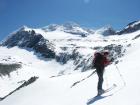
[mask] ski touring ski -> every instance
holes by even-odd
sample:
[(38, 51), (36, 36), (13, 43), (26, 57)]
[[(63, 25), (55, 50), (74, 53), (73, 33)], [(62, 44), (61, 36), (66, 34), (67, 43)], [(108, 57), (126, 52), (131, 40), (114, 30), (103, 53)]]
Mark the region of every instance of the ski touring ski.
[(112, 86), (104, 90), (105, 91), (99, 94), (96, 95), (99, 96), (111, 91), (112, 90), (118, 86), (115, 84), (112, 85)]
[(108, 92), (109, 92), (117, 87), (117, 86), (118, 85), (114, 84), (109, 88), (108, 88), (105, 90), (104, 91), (102, 94), (94, 96), (94, 97), (88, 100), (87, 105), (89, 105), (95, 103), (95, 102), (105, 98), (109, 97), (113, 95), (113, 93), (106, 95), (102, 95), (104, 94)]

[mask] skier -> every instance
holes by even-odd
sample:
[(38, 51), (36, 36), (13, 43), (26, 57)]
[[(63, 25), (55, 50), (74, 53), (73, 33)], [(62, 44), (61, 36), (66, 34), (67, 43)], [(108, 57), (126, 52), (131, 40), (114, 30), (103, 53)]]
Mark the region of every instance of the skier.
[(98, 92), (98, 95), (100, 95), (105, 92), (104, 91), (102, 88), (103, 80), (104, 69), (108, 64), (109, 66), (110, 62), (107, 58), (107, 56), (110, 54), (108, 53), (110, 52), (106, 51), (101, 53), (99, 52), (95, 53), (94, 56), (93, 63), (92, 64), (94, 68), (95, 66), (98, 77), (98, 84), (97, 88)]

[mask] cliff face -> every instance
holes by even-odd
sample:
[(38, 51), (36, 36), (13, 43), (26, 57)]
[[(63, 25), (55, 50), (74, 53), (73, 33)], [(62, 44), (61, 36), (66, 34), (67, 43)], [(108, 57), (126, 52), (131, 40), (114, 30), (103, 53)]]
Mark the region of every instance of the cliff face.
[(27, 31), (23, 29), (22, 29), (17, 32), (8, 37), (1, 45), (2, 46), (7, 46), (9, 48), (16, 46), (20, 47), (21, 48), (27, 49), (31, 49), (37, 53), (40, 53), (43, 57), (48, 58), (54, 58), (55, 56), (53, 44), (48, 41), (50, 40), (45, 39), (41, 34), (37, 34), (34, 30), (28, 31)]

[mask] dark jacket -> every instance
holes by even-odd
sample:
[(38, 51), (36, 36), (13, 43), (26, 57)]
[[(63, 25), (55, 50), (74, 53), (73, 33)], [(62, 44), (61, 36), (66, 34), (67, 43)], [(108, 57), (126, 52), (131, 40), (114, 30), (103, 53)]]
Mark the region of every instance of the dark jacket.
[(110, 61), (103, 55), (99, 53), (95, 53), (97, 54), (94, 54), (93, 65), (95, 68), (100, 67), (104, 67), (110, 64)]

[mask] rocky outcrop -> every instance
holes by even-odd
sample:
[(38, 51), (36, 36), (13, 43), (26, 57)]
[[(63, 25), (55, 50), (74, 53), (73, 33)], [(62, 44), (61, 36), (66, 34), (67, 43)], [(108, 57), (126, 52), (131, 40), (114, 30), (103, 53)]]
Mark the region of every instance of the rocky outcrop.
[(20, 68), (21, 68), (22, 65), (18, 63), (9, 64), (1, 63), (0, 64), (0, 76), (3, 76), (8, 75), (10, 78), (10, 73)]
[[(69, 49), (68, 47), (67, 49), (68, 51), (66, 51), (62, 52), (57, 55), (56, 56), (56, 61), (62, 64), (66, 64), (67, 62), (71, 60), (72, 62), (73, 60), (73, 65), (75, 66), (74, 70), (81, 70), (83, 72), (91, 69), (92, 67), (92, 63), (94, 56), (90, 54), (86, 55), (82, 55), (79, 51), (80, 47), (78, 48), (76, 48), (71, 51), (73, 52), (69, 52)], [(122, 45), (111, 44), (109, 45), (108, 45), (104, 47), (96, 47), (93, 49), (98, 51), (99, 49), (102, 53), (102, 51), (106, 51), (106, 50), (110, 52), (109, 59), (113, 62), (115, 61), (116, 62), (118, 58), (122, 57), (122, 55), (123, 57), (126, 50), (124, 46)]]
[(128, 27), (126, 27), (122, 30), (116, 33), (120, 35), (134, 32), (140, 30), (140, 21), (135, 21), (130, 23), (126, 26)]
[(31, 49), (37, 53), (40, 53), (43, 57), (48, 58), (55, 58), (54, 46), (53, 44), (48, 41), (50, 40), (45, 39), (41, 34), (37, 34), (34, 30), (27, 31), (24, 29), (22, 29), (17, 32), (8, 37), (4, 42), (2, 42), (1, 46), (7, 46), (9, 48), (16, 46), (18, 46), (20, 48)]
[(110, 26), (106, 26), (108, 27), (104, 27), (102, 28), (97, 30), (96, 33), (106, 36), (113, 35), (117, 34), (116, 33), (116, 31)]

